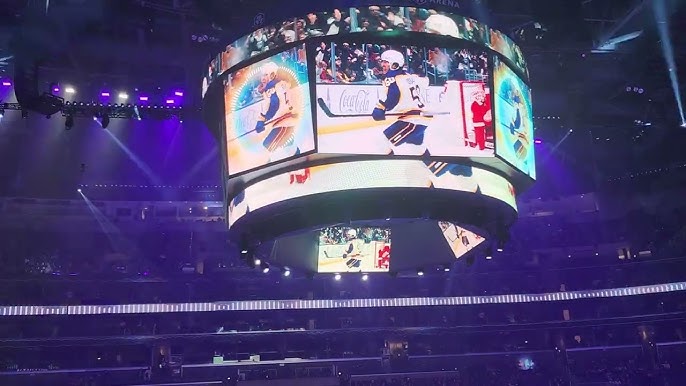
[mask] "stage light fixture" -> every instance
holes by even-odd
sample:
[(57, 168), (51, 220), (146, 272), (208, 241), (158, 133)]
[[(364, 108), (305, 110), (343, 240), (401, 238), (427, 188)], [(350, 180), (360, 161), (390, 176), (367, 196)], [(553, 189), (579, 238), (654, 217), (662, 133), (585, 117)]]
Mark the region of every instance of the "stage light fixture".
[(448, 266), (444, 266), (443, 271), (446, 272), (450, 272), (450, 267)]
[(106, 91), (104, 91), (100, 93), (100, 96), (103, 97), (110, 97), (110, 93)]
[(266, 274), (267, 273), (270, 271), (270, 268), (268, 264), (266, 262), (263, 267), (262, 272)]
[(184, 95), (185, 94), (181, 91), (178, 91), (178, 90), (174, 92), (174, 95), (179, 97), (183, 97)]
[(0, 109), (0, 118), (3, 118), (4, 116), (4, 109)]
[(424, 272), (423, 269), (418, 269), (417, 271), (417, 275), (420, 276), (424, 276)]
[(287, 269), (283, 272), (283, 276), (285, 277), (289, 277), (291, 275), (291, 271)]
[(50, 84), (50, 91), (54, 94), (56, 94), (60, 92), (60, 89), (58, 83), (54, 82)]
[(260, 266), (262, 263), (260, 258), (255, 258), (254, 261), (254, 266)]
[(363, 274), (361, 279), (363, 280), (361, 281), (368, 281), (368, 274), (364, 273), (366, 274)]
[(341, 275), (340, 273), (336, 273), (334, 276), (334, 280), (336, 281), (340, 281), (341, 279)]
[(80, 189), (79, 187), (77, 190), (78, 193), (81, 193), (82, 191), (81, 187)]
[(66, 92), (64, 93), (71, 94), (75, 94), (76, 92), (74, 88), (69, 86), (67, 87), (66, 87), (64, 91)]
[(128, 94), (124, 92), (120, 92), (118, 95), (118, 98), (122, 100), (127, 100), (128, 98)]
[(5, 81), (2, 81), (2, 86), (9, 87), (13, 84), (9, 81), (7, 80), (3, 80)]
[(485, 258), (488, 260), (492, 259), (493, 251), (491, 246), (489, 246), (486, 251)]

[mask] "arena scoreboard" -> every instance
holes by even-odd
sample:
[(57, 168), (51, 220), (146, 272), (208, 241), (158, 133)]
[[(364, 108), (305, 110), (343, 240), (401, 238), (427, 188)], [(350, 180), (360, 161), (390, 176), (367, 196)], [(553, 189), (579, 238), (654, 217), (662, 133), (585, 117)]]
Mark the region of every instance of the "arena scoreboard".
[(517, 218), (516, 194), (529, 187), (536, 177), (531, 94), (528, 68), (520, 48), (506, 35), (471, 17), (457, 14), (454, 9), (431, 9), (418, 7), (416, 2), (356, 6), (286, 15), (281, 20), (260, 25), (234, 41), (208, 63), (202, 82), (204, 120), (216, 135), (222, 156), (227, 223), (233, 236), (257, 241), (280, 240), (282, 245), (302, 245), (299, 257), (283, 258), (281, 263), (315, 272), (384, 272), (410, 268), (414, 263), (404, 256), (413, 250), (403, 232), (435, 233), (430, 239), (445, 247), (447, 257), (459, 258), (478, 248), (496, 234), (502, 234)]

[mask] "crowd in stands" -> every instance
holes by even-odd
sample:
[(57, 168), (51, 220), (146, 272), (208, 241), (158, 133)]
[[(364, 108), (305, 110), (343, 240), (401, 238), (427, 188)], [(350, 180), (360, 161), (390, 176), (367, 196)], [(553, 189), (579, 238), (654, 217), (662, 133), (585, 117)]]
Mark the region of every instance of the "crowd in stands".
[(557, 353), (551, 351), (528, 354), (451, 357), (411, 358), (399, 361), (369, 360), (313, 364), (292, 363), (281, 365), (239, 366), (238, 369), (220, 366), (201, 368), (183, 365), (184, 369), (178, 376), (171, 376), (141, 365), (127, 370), (111, 368), (82, 375), (70, 373), (62, 374), (50, 374), (46, 371), (32, 373), (32, 385), (55, 384), (78, 385), (135, 384), (165, 381), (172, 382), (222, 380), (222, 385), (236, 385), (235, 380), (286, 380), (296, 383), (298, 379), (311, 378), (338, 379), (337, 385), (346, 386), (444, 386), (551, 386), (595, 384), (633, 386), (657, 385), (663, 386), (680, 384), (686, 373), (683, 348), (663, 352), (656, 356), (654, 361), (648, 360), (636, 347)]
[(405, 57), (405, 69), (407, 73), (414, 74), (424, 77), (429, 77), (430, 85), (442, 85), (448, 80), (457, 80), (486, 81), (488, 77), (488, 56), (485, 51), (476, 51), (465, 48), (461, 49), (448, 49), (437, 47), (395, 46), (374, 44), (352, 43), (347, 42), (340, 44), (322, 42), (316, 50), (315, 60), (317, 64), (317, 83), (363, 83), (380, 84), (389, 68), (382, 60), (382, 53), (388, 50), (399, 50)]

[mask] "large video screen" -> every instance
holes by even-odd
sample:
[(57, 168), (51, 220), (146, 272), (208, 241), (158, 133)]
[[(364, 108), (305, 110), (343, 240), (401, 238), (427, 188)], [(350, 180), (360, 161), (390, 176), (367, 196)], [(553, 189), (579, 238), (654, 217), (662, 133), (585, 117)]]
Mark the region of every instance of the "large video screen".
[(490, 37), (489, 46), (494, 50), (512, 61), (513, 64), (523, 73), (528, 77), (529, 75), (528, 68), (521, 50), (519, 46), (511, 39), (508, 36), (497, 30), (490, 30)]
[(494, 198), (506, 203), (516, 210), (515, 191), (510, 182), (495, 173), (467, 165), (447, 163), (446, 162), (399, 159), (386, 159), (337, 163), (315, 166), (277, 175), (257, 182), (247, 187), (229, 202), (227, 218), (229, 227), (250, 211), (254, 211), (272, 204), (310, 195), (341, 191), (371, 188), (419, 188), (451, 190), (475, 193)]
[(220, 56), (216, 56), (216, 57), (212, 59), (208, 65), (207, 71), (203, 75), (202, 88), (201, 93), (201, 97), (204, 97), (208, 89), (210, 84), (219, 76), (220, 72), (219, 65), (220, 67)]
[(443, 221), (439, 221), (438, 225), (445, 239), (448, 243), (456, 259), (461, 257), (484, 241), (485, 239), (479, 235), (450, 222)]
[(389, 272), (391, 253), (391, 230), (387, 228), (367, 227), (337, 227), (323, 228), (319, 234), (318, 259), (318, 273), (368, 272)]
[[(260, 54), (281, 49), (284, 45), (313, 37), (360, 32), (407, 31), (428, 33), (454, 37), (489, 47), (507, 57), (524, 73), (528, 75), (527, 67), (520, 49), (510, 38), (498, 31), (489, 29), (485, 24), (470, 18), (431, 9), (382, 5), (354, 8), (337, 8), (324, 12), (309, 13), (301, 17), (288, 19), (282, 22), (262, 27), (238, 39), (227, 46), (213, 66), (218, 74), (223, 72), (242, 61)], [(217, 76), (208, 76), (204, 73), (203, 89)]]
[(302, 154), (315, 149), (306, 57), (304, 45), (291, 49), (241, 69), (229, 75), (225, 88), (226, 135), (228, 171), (230, 176)]
[(530, 89), (504, 62), (495, 57), (494, 62), (494, 82), (496, 135), (496, 154), (524, 173), (535, 179), (536, 172), (533, 137), (534, 133), (531, 94)]
[(318, 151), (322, 153), (386, 155), (416, 155), (472, 157), (494, 157), (494, 140), (489, 83), (489, 56), (486, 49), (476, 49), (463, 46), (455, 48), (386, 45), (345, 42), (322, 43), (313, 52), (316, 62), (316, 98)]

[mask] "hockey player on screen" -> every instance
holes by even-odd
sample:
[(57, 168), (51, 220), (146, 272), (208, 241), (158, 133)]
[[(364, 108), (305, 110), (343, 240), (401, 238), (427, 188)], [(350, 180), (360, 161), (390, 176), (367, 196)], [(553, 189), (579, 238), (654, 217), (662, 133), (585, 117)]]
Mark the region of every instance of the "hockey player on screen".
[(347, 242), (348, 246), (342, 256), (342, 258), (347, 260), (346, 263), (348, 270), (355, 270), (360, 268), (361, 262), (360, 258), (362, 257), (362, 244), (365, 242), (360, 238), (358, 238), (357, 230), (352, 228), (347, 230), (346, 235)]
[(268, 62), (262, 66), (260, 83), (257, 88), (257, 92), (263, 97), (261, 113), (259, 114), (255, 128), (255, 132), (259, 134), (269, 130), (262, 143), (264, 147), (270, 154), (270, 161), (275, 161), (299, 154), (299, 149), (294, 144), (294, 135), (297, 115), (293, 112), (293, 108), (288, 99), (288, 92), (291, 86), (288, 82), (280, 80), (277, 75), (278, 67), (274, 62)]
[[(348, 271), (359, 270), (361, 265), (362, 249), (362, 244), (365, 242), (359, 238), (356, 229), (351, 228), (346, 231), (345, 236), (345, 247), (344, 251), (340, 257), (345, 260)], [(329, 256), (327, 251), (325, 249), (324, 253), (327, 258), (334, 257), (336, 256)]]
[(400, 51), (388, 50), (381, 54), (381, 61), (388, 70), (383, 81), (386, 93), (385, 99), (379, 101), (373, 111), (372, 116), (375, 121), (383, 121), (387, 119), (386, 113), (394, 113), (394, 119), (397, 115), (397, 120), (387, 127), (383, 132), (390, 143), (388, 153), (393, 154), (397, 152), (406, 155), (420, 155), (428, 151), (424, 142), (424, 133), (431, 118), (421, 114), (425, 106), (423, 99), (423, 93), (428, 88), (429, 82), (428, 78), (406, 73), (404, 69), (404, 56)]
[(513, 138), (513, 150), (516, 157), (524, 162), (526, 160), (531, 142), (527, 132), (526, 124), (522, 119), (522, 112), (525, 108), (520, 90), (515, 86), (509, 82), (505, 82), (502, 87), (502, 94), (504, 94), (505, 100), (512, 105), (512, 115), (510, 121), (505, 123), (509, 129), (509, 133)]

